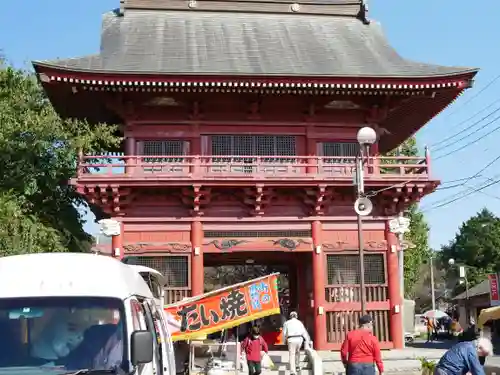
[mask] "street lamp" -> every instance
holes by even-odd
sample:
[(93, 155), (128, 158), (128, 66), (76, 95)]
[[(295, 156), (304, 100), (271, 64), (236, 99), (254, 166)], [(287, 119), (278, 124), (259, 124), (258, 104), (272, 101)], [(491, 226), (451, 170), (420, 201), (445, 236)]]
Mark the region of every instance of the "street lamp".
[(366, 314), (365, 278), (364, 265), (364, 251), (363, 228), (362, 216), (370, 214), (372, 207), (370, 200), (365, 197), (364, 186), (364, 157), (369, 157), (369, 148), (377, 141), (377, 135), (374, 129), (367, 127), (362, 127), (357, 134), (357, 140), (359, 144), (359, 151), (356, 157), (356, 173), (357, 197), (354, 208), (357, 214), (358, 237), (359, 249), (359, 261), (361, 310), (363, 315)]
[[(468, 307), (469, 303), (469, 289), (467, 276), (466, 267), (463, 265), (458, 265), (459, 267), (459, 278), (464, 281), (465, 285), (465, 303), (466, 317), (466, 321), (470, 320), (469, 319), (469, 311)], [(455, 260), (451, 257), (448, 261), (449, 266), (452, 267), (455, 265)]]

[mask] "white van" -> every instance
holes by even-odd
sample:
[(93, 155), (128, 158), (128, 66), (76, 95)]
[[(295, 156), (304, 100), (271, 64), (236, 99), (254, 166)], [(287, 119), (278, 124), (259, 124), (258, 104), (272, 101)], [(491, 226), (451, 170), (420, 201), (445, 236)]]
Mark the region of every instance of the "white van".
[(140, 274), (133, 268), (113, 258), (91, 254), (61, 253), (48, 253), (13, 256), (0, 258), (0, 375), (31, 374), (35, 375), (90, 374), (173, 375), (175, 371), (167, 349), (162, 343), (172, 343), (166, 330), (162, 311), (158, 311), (154, 296)]

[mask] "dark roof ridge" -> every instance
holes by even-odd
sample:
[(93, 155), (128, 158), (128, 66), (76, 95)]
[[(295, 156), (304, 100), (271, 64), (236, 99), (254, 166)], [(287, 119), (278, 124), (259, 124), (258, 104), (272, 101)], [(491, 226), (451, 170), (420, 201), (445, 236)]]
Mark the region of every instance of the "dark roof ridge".
[(201, 11), (232, 12), (265, 13), (313, 14), (318, 15), (345, 16), (359, 19), (364, 23), (369, 23), (367, 16), (367, 8), (365, 0), (253, 0), (191, 0), (187, 1), (183, 0), (121, 0), (120, 8), (118, 14), (125, 17), (128, 12), (139, 11), (173, 11), (178, 10)]

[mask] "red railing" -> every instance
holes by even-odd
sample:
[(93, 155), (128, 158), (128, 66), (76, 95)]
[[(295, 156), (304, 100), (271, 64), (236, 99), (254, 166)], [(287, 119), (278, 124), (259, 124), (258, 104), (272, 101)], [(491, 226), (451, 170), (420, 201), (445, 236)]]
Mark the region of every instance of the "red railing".
[[(242, 179), (271, 179), (275, 178), (286, 179), (352, 179), (355, 169), (355, 157), (284, 156), (142, 156), (102, 155), (100, 156), (84, 156), (80, 158), (78, 168), (78, 178), (130, 178), (212, 179), (227, 177)], [(429, 157), (370, 157), (365, 164), (365, 179), (429, 179)]]

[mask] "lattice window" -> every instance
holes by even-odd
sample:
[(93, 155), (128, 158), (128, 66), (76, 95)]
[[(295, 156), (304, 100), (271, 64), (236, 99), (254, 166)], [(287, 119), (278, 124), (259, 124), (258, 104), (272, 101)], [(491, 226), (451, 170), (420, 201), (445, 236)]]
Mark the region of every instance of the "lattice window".
[[(255, 168), (254, 165), (258, 159), (254, 156), (296, 156), (296, 137), (287, 135), (211, 135), (211, 154), (215, 156), (250, 156), (247, 158), (217, 158), (213, 161), (217, 163), (234, 164), (242, 164), (232, 168), (233, 172), (253, 173)], [(295, 158), (271, 158), (267, 157), (260, 160), (265, 163), (272, 163), (276, 164), (293, 162)], [(276, 167), (271, 167), (275, 171)], [(254, 164), (252, 165), (244, 165), (246, 164)]]
[[(360, 282), (359, 263), (359, 255), (350, 254), (348, 255), (327, 255), (327, 267), (328, 285), (359, 284)], [(364, 254), (365, 272), (365, 284), (385, 284), (385, 257), (381, 254)]]
[(356, 161), (352, 158), (357, 155), (359, 151), (359, 147), (358, 143), (350, 142), (323, 142), (319, 144), (319, 151), (320, 155), (329, 158), (324, 160), (324, 163), (339, 164), (353, 163)]
[(311, 230), (297, 230), (293, 231), (204, 231), (204, 238), (241, 238), (245, 237), (250, 238), (264, 238), (268, 237), (283, 238), (298, 238), (311, 237)]
[(124, 260), (127, 264), (140, 265), (148, 267), (156, 270), (163, 274), (167, 281), (166, 288), (185, 287), (189, 287), (189, 270), (188, 272), (189, 265), (187, 256), (158, 256), (154, 257), (148, 256), (138, 256), (136, 257), (128, 257)]
[(143, 158), (143, 163), (153, 163), (160, 164), (153, 167), (144, 168), (145, 171), (152, 171), (156, 172), (160, 171), (167, 172), (179, 172), (183, 171), (183, 166), (184, 158), (180, 157), (186, 155), (188, 143), (182, 140), (146, 140), (138, 142), (138, 146), (139, 154), (143, 156), (174, 156), (170, 158), (160, 157)]

